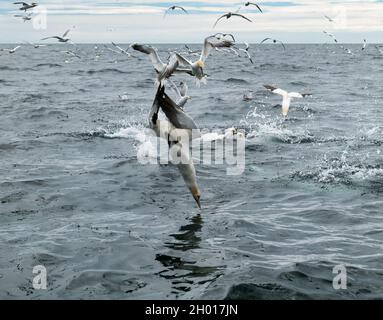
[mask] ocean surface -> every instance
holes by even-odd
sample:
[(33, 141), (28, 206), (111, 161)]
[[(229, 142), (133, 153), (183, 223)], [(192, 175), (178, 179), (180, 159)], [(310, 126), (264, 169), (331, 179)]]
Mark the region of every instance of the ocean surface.
[[(192, 99), (184, 108), (200, 127), (213, 130), (235, 127), (247, 132), (245, 173), (238, 176), (226, 176), (227, 165), (201, 164), (196, 166), (199, 184), (202, 190), (202, 211), (198, 208), (174, 165), (142, 165), (136, 159), (147, 123), (147, 118), (154, 96), (154, 71), (147, 56), (137, 53), (131, 58), (108, 51), (101, 45), (78, 45), (76, 49), (81, 58), (71, 57), (60, 51), (75, 48), (66, 44), (35, 48), (25, 45), (14, 54), (0, 53), (0, 298), (9, 299), (382, 299), (383, 294), (383, 56), (370, 44), (363, 53), (359, 45), (348, 46), (355, 54), (347, 54), (337, 45), (287, 45), (286, 51), (279, 45), (251, 45), (254, 62), (225, 53), (214, 52), (208, 59), (205, 71), (209, 76), (207, 84), (198, 88), (189, 76), (178, 76), (174, 79), (187, 81)], [(262, 88), (266, 83), (291, 91), (310, 92), (314, 96), (293, 100), (287, 120), (281, 118), (281, 97)], [(42, 264), (47, 269), (48, 281), (47, 290), (34, 290), (32, 268)], [(333, 267), (344, 264), (347, 271), (347, 289), (335, 290)], [(159, 45), (160, 54), (165, 61), (170, 50), (183, 50), (181, 45)], [(243, 101), (243, 94), (253, 91), (253, 101)]]

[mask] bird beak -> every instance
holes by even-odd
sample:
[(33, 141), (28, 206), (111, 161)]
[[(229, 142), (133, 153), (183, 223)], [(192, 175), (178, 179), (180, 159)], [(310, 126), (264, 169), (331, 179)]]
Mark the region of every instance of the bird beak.
[(200, 209), (201, 209), (200, 196), (194, 196), (194, 198), (199, 208)]

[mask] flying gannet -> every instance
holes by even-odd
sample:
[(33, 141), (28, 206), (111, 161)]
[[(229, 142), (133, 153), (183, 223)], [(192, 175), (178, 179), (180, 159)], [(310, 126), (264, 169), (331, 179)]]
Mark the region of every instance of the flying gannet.
[(283, 97), (282, 108), (282, 115), (287, 116), (292, 98), (303, 98), (307, 96), (311, 96), (313, 94), (307, 93), (303, 94), (295, 92), (288, 92), (278, 88), (268, 85), (264, 85), (265, 88), (269, 90), (273, 93), (281, 95)]

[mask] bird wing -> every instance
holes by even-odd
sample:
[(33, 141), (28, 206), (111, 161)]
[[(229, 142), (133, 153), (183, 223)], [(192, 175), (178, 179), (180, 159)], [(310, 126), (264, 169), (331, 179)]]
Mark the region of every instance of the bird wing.
[(276, 94), (282, 95), (283, 96), (287, 95), (287, 92), (283, 90), (270, 85), (264, 85), (265, 88)]
[(169, 59), (168, 63), (165, 68), (161, 71), (158, 77), (160, 78), (158, 79), (165, 79), (171, 76), (177, 68), (179, 65), (179, 61), (176, 55), (174, 54), (172, 54)]
[(28, 6), (30, 4), (23, 2), (15, 2), (12, 4), (21, 4), (25, 6)]
[(303, 98), (303, 95), (297, 92), (290, 92), (289, 94), (288, 92), (288, 97), (291, 98)]
[(175, 6), (175, 8), (179, 8), (180, 9), (186, 13), (188, 14), (188, 11), (183, 8), (184, 7), (179, 6)]
[(250, 22), (251, 22), (253, 21), (241, 14), (236, 13), (232, 13), (232, 16), (237, 16), (242, 18)]
[(182, 97), (181, 93), (179, 89), (175, 83), (171, 80), (169, 80), (169, 82), (172, 88), (177, 95), (177, 99), (181, 99)]
[(21, 46), (17, 46), (11, 51), (15, 51), (18, 50)]
[(54, 39), (62, 40), (64, 39), (58, 36), (50, 36), (52, 37), (47, 37), (40, 40)]
[(68, 34), (70, 31), (70, 29), (68, 29), (62, 36), (62, 38), (65, 38)]
[(136, 44), (134, 44), (130, 46), (135, 50), (146, 54), (150, 56), (149, 57), (155, 69), (159, 72), (163, 69), (165, 65), (161, 60), (159, 57), (156, 49), (150, 46), (146, 45)]
[(213, 29), (222, 18), (227, 17), (227, 14), (225, 14), (223, 15), (217, 19), (213, 27)]
[(273, 40), (270, 38), (266, 38), (259, 43), (262, 44), (267, 41), (269, 40)]
[(204, 46), (201, 55), (200, 60), (204, 61), (205, 62), (213, 48), (231, 48), (235, 43), (236, 42), (223, 38), (218, 39), (215, 34), (214, 36), (210, 36), (206, 38), (205, 37)]
[(191, 66), (192, 64), (192, 62), (185, 58), (181, 55), (179, 53), (175, 52), (174, 54), (176, 57), (179, 63), (180, 64), (184, 66)]
[(162, 93), (158, 97), (158, 103), (168, 119), (172, 124), (175, 127), (179, 129), (198, 129), (198, 128), (193, 119), (184, 112), (165, 92), (164, 86), (159, 93)]
[(263, 13), (262, 9), (260, 8), (258, 4), (251, 2), (250, 1), (248, 5), (252, 5), (257, 7), (260, 12)]

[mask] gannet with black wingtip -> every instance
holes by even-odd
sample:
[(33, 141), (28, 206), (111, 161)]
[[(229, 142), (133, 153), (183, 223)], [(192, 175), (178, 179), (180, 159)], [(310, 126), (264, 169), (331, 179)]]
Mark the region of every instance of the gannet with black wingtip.
[(16, 46), (15, 48), (11, 49), (5, 49), (7, 48), (3, 49), (0, 49), (0, 51), (4, 51), (10, 53), (8, 54), (13, 54), (22, 46)]
[(244, 45), (245, 43), (245, 49), (241, 48), (239, 48), (239, 51), (244, 52), (249, 60), (250, 60), (250, 61), (253, 65), (254, 63), (250, 54), (249, 51), (250, 48), (248, 43), (245, 42)]
[(285, 46), (283, 42), (276, 39), (268, 38), (264, 38), (266, 39), (262, 40), (260, 44), (262, 44), (267, 41), (269, 40), (273, 42), (274, 44), (279, 43), (281, 44), (284, 50), (286, 50)]
[(176, 11), (174, 10), (179, 9), (182, 10), (184, 13), (188, 14), (188, 11), (182, 7), (180, 6), (174, 5), (170, 7), (165, 11), (164, 15), (164, 19), (165, 18), (167, 14), (171, 11)]
[[(192, 75), (196, 77), (197, 85), (200, 85), (200, 82), (206, 83), (206, 76), (204, 72), (205, 63), (213, 48), (217, 49), (218, 48), (232, 48), (235, 44), (235, 40), (232, 34), (228, 34), (218, 33), (216, 34), (205, 38), (203, 48), (199, 60), (193, 62), (176, 53), (175, 54), (180, 64), (186, 66), (191, 67)], [(226, 38), (225, 37), (229, 36), (232, 38), (231, 40)]]
[(188, 94), (188, 87), (186, 83), (182, 82), (180, 82), (180, 90), (177, 86), (173, 81), (169, 81), (170, 85), (177, 95), (177, 105), (181, 108), (183, 108), (185, 105), (191, 98)]
[(65, 43), (69, 41), (70, 41), (70, 39), (66, 37), (70, 31), (72, 29), (68, 29), (62, 36), (55, 36), (47, 37), (40, 40), (55, 39), (59, 40), (58, 41), (58, 42)]
[(19, 8), (19, 10), (27, 12), (26, 11), (33, 8), (34, 8), (39, 5), (37, 3), (33, 2), (30, 4), (23, 2), (15, 2), (12, 4), (20, 4), (23, 6)]
[(367, 41), (365, 38), (363, 41), (363, 45), (361, 49), (363, 52), (367, 46)]
[[(196, 173), (193, 161), (188, 150), (182, 146), (182, 139), (180, 142), (178, 137), (188, 135), (190, 140), (193, 136), (191, 131), (195, 129), (198, 133), (198, 128), (193, 119), (186, 114), (177, 104), (166, 95), (165, 91), (165, 87), (160, 85), (157, 91), (156, 96), (149, 114), (149, 119), (150, 127), (155, 131), (157, 136), (163, 138), (167, 139), (172, 151), (179, 155), (180, 161), (177, 165), (186, 185), (192, 194), (199, 208), (201, 208), (200, 200), (201, 196), (201, 192), (197, 182)], [(167, 120), (162, 120), (158, 119), (159, 108), (165, 113)], [(201, 137), (198, 134), (194, 137)]]
[(129, 58), (131, 55), (128, 51), (128, 49), (124, 49), (119, 46), (113, 42), (111, 42), (112, 45), (118, 49), (119, 50), (114, 52), (117, 52), (122, 53), (128, 56)]
[(229, 19), (234, 16), (239, 17), (246, 20), (250, 22), (252, 22), (253, 21), (243, 15), (238, 13), (229, 12), (219, 17), (216, 21), (213, 27), (214, 28), (215, 28), (219, 21), (224, 18)]
[(22, 19), (24, 22), (32, 20), (32, 15), (30, 12), (29, 14), (23, 15), (14, 15), (14, 17), (21, 18), (22, 18)]
[(283, 97), (282, 108), (282, 115), (287, 116), (292, 98), (303, 98), (307, 96), (311, 96), (313, 94), (308, 93), (302, 94), (295, 92), (288, 92), (270, 85), (264, 85), (265, 88), (269, 90), (273, 93), (281, 95)]

